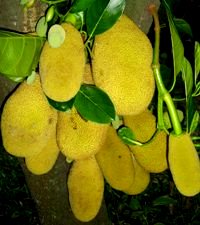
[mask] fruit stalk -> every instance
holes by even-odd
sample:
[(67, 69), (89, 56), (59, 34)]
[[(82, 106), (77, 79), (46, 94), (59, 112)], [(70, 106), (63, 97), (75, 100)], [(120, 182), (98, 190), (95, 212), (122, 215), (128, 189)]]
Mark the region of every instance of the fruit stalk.
[[(155, 41), (153, 54), (153, 58), (152, 67), (154, 75), (156, 81), (156, 85), (158, 90), (158, 98), (160, 98), (166, 103), (169, 113), (174, 131), (175, 134), (178, 135), (182, 134), (182, 129), (178, 116), (176, 108), (170, 94), (169, 93), (165, 87), (165, 86), (162, 79), (160, 71), (159, 57), (160, 37), (160, 28), (158, 15), (156, 7), (153, 3), (149, 6), (149, 10), (152, 16), (153, 16), (155, 27), (154, 25), (155, 35)], [(159, 110), (158, 115), (158, 117), (163, 114)], [(162, 108), (163, 107), (159, 108), (162, 109)]]

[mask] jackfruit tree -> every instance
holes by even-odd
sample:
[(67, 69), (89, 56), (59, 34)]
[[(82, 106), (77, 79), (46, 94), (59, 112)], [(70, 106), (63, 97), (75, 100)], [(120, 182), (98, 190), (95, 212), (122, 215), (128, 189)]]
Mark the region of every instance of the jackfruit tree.
[[(46, 10), (35, 25), (34, 33), (20, 33), (0, 28), (0, 72), (5, 78), (16, 82), (17, 86), (4, 102), (1, 118), (1, 131), (3, 145), (7, 153), (20, 158), (24, 169), (33, 176), (46, 176), (53, 171), (61, 157), (68, 171), (63, 182), (66, 193), (64, 197), (69, 202), (70, 212), (78, 223), (90, 222), (94, 224), (103, 205), (105, 186), (129, 196), (137, 196), (146, 191), (151, 183), (151, 175), (166, 172), (170, 173), (175, 190), (185, 197), (192, 197), (200, 194), (200, 161), (198, 151), (199, 143), (199, 110), (195, 99), (200, 95), (200, 83), (199, 79), (200, 67), (200, 44), (196, 41), (194, 45), (194, 69), (184, 53), (184, 45), (181, 40), (177, 20), (173, 15), (168, 0), (163, 0), (161, 6), (167, 17), (168, 32), (171, 37), (173, 69), (173, 73), (165, 77), (160, 64), (160, 47), (161, 37), (158, 7), (154, 2), (148, 3), (145, 9), (148, 14), (153, 20), (154, 36), (153, 41), (128, 14), (126, 0), (76, 0), (72, 1), (62, 0), (40, 0), (46, 3)], [(22, 7), (26, 10), (34, 6), (35, 1), (21, 0)], [(189, 26), (186, 22), (182, 21), (183, 26)], [(52, 225), (56, 224), (55, 220)]]

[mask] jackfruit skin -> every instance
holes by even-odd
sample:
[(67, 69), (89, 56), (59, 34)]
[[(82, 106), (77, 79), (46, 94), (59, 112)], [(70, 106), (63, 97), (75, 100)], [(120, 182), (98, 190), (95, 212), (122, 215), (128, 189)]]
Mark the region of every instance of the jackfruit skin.
[(98, 165), (94, 156), (93, 156), (86, 159), (74, 161), (69, 173), (67, 185), (68, 185), (69, 196), (69, 200), (71, 207), (72, 211), (77, 219), (83, 222), (87, 222), (93, 219), (97, 214), (100, 208), (102, 202), (104, 189), (104, 179), (101, 171)]
[(171, 134), (170, 133), (169, 140), (169, 150), (168, 155), (169, 167), (172, 174), (173, 179), (178, 190), (182, 195), (190, 197), (195, 195), (199, 193), (200, 191), (200, 164), (199, 157), (191, 138), (189, 134), (188, 133), (184, 133), (178, 136)]
[(32, 156), (39, 153), (43, 148), (46, 144), (48, 140), (55, 131), (56, 127), (57, 119), (57, 111), (52, 108), (49, 104), (42, 90), (39, 75), (37, 75), (33, 83), (29, 84), (25, 81), (20, 84), (20, 85), (8, 99), (5, 104), (3, 110), (1, 120), (1, 128), (3, 144), (7, 152), (15, 156), (22, 157), (27, 157)]
[(74, 107), (70, 112), (58, 112), (57, 135), (57, 142), (60, 149), (63, 154), (69, 159), (74, 160), (86, 158), (98, 152), (104, 140), (107, 134), (108, 126), (107, 124), (101, 124), (90, 121), (84, 120), (79, 114)]
[(122, 191), (125, 193), (129, 195), (136, 195), (142, 193), (148, 186), (150, 182), (150, 173), (148, 172), (142, 167), (140, 165), (132, 154), (133, 163), (135, 172), (134, 181), (131, 186), (124, 190)]
[(133, 163), (131, 155), (131, 153), (128, 148), (120, 139), (117, 135), (116, 130), (112, 127), (110, 125), (106, 139), (102, 146), (100, 150), (96, 155), (96, 158), (99, 165), (102, 171), (103, 175), (105, 179), (111, 187), (117, 190), (123, 190), (128, 188), (134, 181), (134, 176), (135, 172)]
[(92, 72), (91, 66), (88, 62), (85, 66), (85, 69), (83, 77), (83, 83), (88, 84), (94, 85), (94, 82)]
[(42, 87), (46, 95), (50, 98), (56, 101), (62, 102), (63, 101), (67, 101), (74, 97), (80, 88), (82, 82), (85, 64), (85, 59), (84, 44), (81, 35), (78, 30), (70, 24), (64, 23), (62, 26), (66, 32), (66, 36), (63, 44), (58, 48), (52, 48), (47, 41), (45, 43), (41, 53), (39, 65), (40, 75), (41, 75)]
[[(149, 172), (154, 173), (159, 173), (164, 171), (168, 168), (167, 157), (167, 135), (164, 131), (158, 130), (153, 139), (148, 143), (142, 146), (130, 145), (130, 149), (131, 149), (137, 161), (143, 168)], [(142, 113), (138, 115), (134, 116), (124, 116), (124, 122), (126, 126), (130, 127), (135, 135), (137, 140), (142, 142), (146, 142), (153, 136), (155, 131), (156, 131), (156, 117), (149, 111), (147, 110)]]
[(27, 167), (30, 172), (36, 175), (40, 175), (48, 173), (53, 167), (57, 159), (59, 154), (59, 150), (56, 139), (56, 129), (55, 131), (48, 141), (44, 148), (36, 155), (28, 157), (25, 158), (25, 163)]
[(112, 28), (101, 34), (95, 36), (95, 39), (93, 49), (92, 68), (95, 85), (105, 91), (111, 99), (115, 107), (117, 114), (122, 115), (135, 115), (140, 113), (146, 109), (150, 103), (154, 94), (155, 86), (155, 81), (151, 67), (152, 59), (152, 47), (150, 42), (146, 35), (141, 31), (133, 21), (123, 14)]

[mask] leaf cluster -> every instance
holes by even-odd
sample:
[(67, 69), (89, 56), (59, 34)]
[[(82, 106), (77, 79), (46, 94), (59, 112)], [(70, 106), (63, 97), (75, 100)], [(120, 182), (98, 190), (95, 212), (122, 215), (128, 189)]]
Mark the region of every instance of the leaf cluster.
[[(171, 36), (171, 42), (173, 61), (173, 77), (172, 84), (168, 91), (170, 92), (177, 107), (183, 108), (185, 117), (183, 123), (184, 130), (189, 133), (193, 133), (197, 129), (199, 122), (199, 112), (197, 108), (196, 101), (196, 97), (200, 95), (200, 83), (199, 79), (200, 67), (200, 46), (199, 42), (195, 41), (194, 44), (194, 50), (193, 54), (194, 62), (191, 63), (186, 57), (184, 51), (185, 53), (184, 45), (181, 36), (183, 33), (188, 35), (188, 36), (192, 37), (192, 31), (190, 26), (185, 20), (176, 18), (173, 16), (172, 11), (169, 4), (167, 0), (163, 0), (162, 3), (165, 8), (168, 20), (169, 27)], [(185, 90), (182, 92), (177, 92), (178, 88), (180, 90)]]

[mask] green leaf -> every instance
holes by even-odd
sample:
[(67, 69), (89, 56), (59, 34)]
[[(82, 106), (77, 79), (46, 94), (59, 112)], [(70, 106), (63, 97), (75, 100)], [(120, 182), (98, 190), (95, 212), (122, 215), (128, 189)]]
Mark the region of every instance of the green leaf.
[(16, 81), (20, 78), (22, 79), (26, 77), (31, 74), (32, 71), (36, 69), (39, 59), (40, 55), (45, 39), (40, 37), (28, 35), (29, 34), (21, 34), (13, 32), (2, 30), (0, 30), (0, 60), (1, 58), (0, 67), (0, 73), (9, 78)]
[(185, 84), (185, 93), (186, 99), (191, 95), (193, 86), (193, 73), (191, 65), (189, 61), (184, 57), (184, 59), (182, 63), (182, 77)]
[(130, 128), (126, 126), (123, 126), (121, 127), (117, 130), (117, 133), (120, 138), (125, 144), (132, 145), (137, 145), (141, 146), (143, 144), (139, 142), (135, 139), (135, 136), (133, 132)]
[(90, 5), (94, 0), (74, 0), (70, 10), (70, 12), (75, 13), (83, 11), (85, 11)]
[(193, 119), (194, 119), (194, 116), (197, 109), (196, 108), (196, 104), (192, 96), (189, 96), (188, 100), (187, 98), (186, 107), (186, 124), (187, 132), (189, 133), (192, 128), (191, 128)]
[(108, 95), (100, 89), (96, 87), (93, 85), (83, 84), (80, 89), (75, 98), (75, 100), (74, 104), (77, 110), (81, 115), (84, 119), (99, 123), (108, 123), (113, 122), (111, 121), (115, 119), (115, 111), (114, 106)]
[(75, 98), (73, 98), (70, 100), (66, 102), (58, 102), (53, 100), (46, 96), (48, 101), (50, 105), (56, 109), (56, 110), (64, 112), (70, 110), (72, 107), (74, 103)]
[(199, 112), (196, 110), (194, 114), (190, 125), (189, 132), (190, 133), (194, 132), (196, 129), (199, 123)]
[[(164, 123), (166, 128), (167, 129), (172, 128), (172, 126), (170, 118), (168, 111), (165, 111), (163, 114)], [(182, 122), (184, 118), (184, 115), (182, 111), (178, 109), (177, 110), (178, 117), (180, 122)]]
[(192, 96), (195, 97), (199, 95), (200, 95), (200, 81), (196, 84), (196, 88)]
[(182, 63), (184, 59), (184, 48), (181, 40), (178, 33), (175, 25), (173, 19), (170, 9), (169, 5), (167, 4), (166, 0), (163, 0), (163, 3), (165, 7), (167, 14), (170, 30), (171, 35), (172, 49), (173, 56), (174, 72), (174, 81), (170, 91), (174, 88), (176, 80), (176, 76), (181, 72), (182, 68)]
[(153, 206), (162, 206), (162, 205), (166, 206), (171, 204), (175, 204), (178, 202), (172, 198), (168, 196), (162, 196), (160, 197), (159, 197), (153, 201)]
[(22, 5), (26, 8), (30, 8), (32, 5), (33, 7), (33, 5), (35, 2), (35, 0), (21, 0), (20, 3), (20, 5)]
[(121, 15), (122, 14), (125, 7), (125, 0), (94, 0), (92, 4), (90, 6), (87, 11), (86, 18), (86, 23), (88, 34), (90, 38), (98, 34), (102, 33), (112, 27)]
[(184, 19), (175, 18), (173, 19), (176, 27), (179, 32), (185, 33), (189, 35), (191, 37), (193, 36), (191, 27), (190, 27), (189, 23), (184, 20)]
[(195, 84), (197, 84), (198, 76), (200, 72), (200, 46), (199, 42), (195, 42), (195, 51), (194, 55), (195, 61), (195, 67), (194, 71), (195, 69), (194, 75), (195, 73)]
[(46, 35), (48, 27), (45, 16), (44, 16), (42, 17), (38, 20), (38, 21), (36, 25), (36, 32), (38, 36), (42, 37), (46, 37)]
[(189, 101), (193, 100), (191, 98), (192, 94), (193, 82), (193, 74), (191, 66), (188, 60), (184, 57), (183, 63), (182, 74), (182, 78), (184, 82), (185, 86), (185, 90), (186, 104), (186, 109), (187, 127), (187, 131), (189, 131), (189, 129), (193, 116), (194, 111), (191, 111), (191, 107), (189, 106), (191, 102)]
[(71, 23), (77, 30), (81, 29), (84, 23), (84, 14), (83, 12), (79, 12), (77, 13), (67, 13), (66, 18), (65, 16), (64, 22)]
[(20, 0), (20, 5), (24, 5), (28, 3), (30, 0)]
[(131, 200), (129, 204), (129, 207), (133, 210), (138, 210), (142, 208), (140, 203), (138, 199), (134, 198), (131, 198)]

